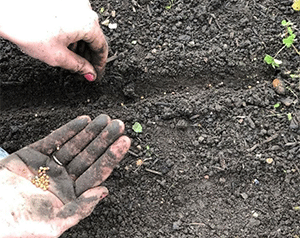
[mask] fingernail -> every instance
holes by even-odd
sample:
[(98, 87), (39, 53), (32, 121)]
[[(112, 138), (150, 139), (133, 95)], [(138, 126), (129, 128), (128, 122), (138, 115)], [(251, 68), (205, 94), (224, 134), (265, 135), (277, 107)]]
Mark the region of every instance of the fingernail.
[(95, 79), (94, 75), (90, 73), (88, 73), (83, 76), (89, 81), (94, 81)]
[(100, 199), (104, 199), (108, 194), (109, 193), (103, 193), (100, 198)]

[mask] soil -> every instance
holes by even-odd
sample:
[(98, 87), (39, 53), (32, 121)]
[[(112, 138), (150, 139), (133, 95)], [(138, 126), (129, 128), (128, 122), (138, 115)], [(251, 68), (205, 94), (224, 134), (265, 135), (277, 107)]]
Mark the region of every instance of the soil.
[[(294, 23), (293, 31), (299, 35), (298, 25), (300, 14), (292, 9), (292, 1), (276, 0), (205, 0), (201, 1), (185, 0), (123, 0), (96, 0), (91, 2), (94, 10), (99, 13), (100, 22), (108, 19), (117, 25), (116, 30), (101, 26), (109, 41), (111, 61), (107, 64), (106, 73), (101, 82), (90, 83), (64, 70), (48, 66), (23, 54), (16, 46), (5, 40), (0, 39), (0, 71), (1, 93), (0, 146), (11, 153), (43, 137), (75, 117), (86, 113), (93, 118), (103, 112), (126, 123), (126, 134), (132, 138), (132, 146), (128, 154), (105, 183), (111, 194), (97, 206), (92, 215), (64, 233), (61, 237), (118, 237), (122, 238), (169, 237), (300, 237), (300, 188), (299, 135), (300, 108), (298, 98), (300, 93), (299, 79), (290, 77), (290, 73), (297, 73), (299, 66), (299, 56), (292, 47), (283, 49), (276, 58), (284, 62), (277, 70), (263, 62), (265, 54), (274, 55), (282, 46), (282, 34), (286, 31), (280, 21), (288, 20)], [(276, 77), (286, 84), (282, 93), (272, 86), (272, 82)], [(133, 132), (132, 125), (137, 121), (142, 125), (143, 133)], [(294, 46), (299, 49), (299, 42), (295, 41)], [(113, 18), (112, 10), (117, 14)]]

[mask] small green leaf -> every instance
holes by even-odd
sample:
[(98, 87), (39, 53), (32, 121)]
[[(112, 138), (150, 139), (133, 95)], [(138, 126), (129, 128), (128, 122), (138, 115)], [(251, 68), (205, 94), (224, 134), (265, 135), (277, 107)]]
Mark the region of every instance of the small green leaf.
[(150, 146), (148, 144), (146, 147), (146, 150), (150, 150)]
[(105, 10), (103, 6), (100, 10), (100, 13), (103, 13)]
[(266, 55), (264, 59), (264, 61), (268, 64), (272, 64), (274, 62), (274, 58), (272, 56), (268, 55)]
[(274, 106), (274, 108), (278, 108), (280, 105), (280, 103), (276, 103)]
[(281, 26), (287, 26), (288, 22), (286, 20), (282, 20), (281, 24), (283, 25)]
[(142, 127), (140, 123), (136, 122), (135, 122), (133, 126), (132, 125), (132, 130), (133, 128), (134, 132), (138, 133), (142, 133)]
[(284, 26), (289, 26), (293, 24), (290, 22), (290, 21), (282, 20), (281, 25)]
[(292, 115), (293, 114), (289, 113), (287, 115), (289, 121), (293, 120), (292, 119)]
[(294, 42), (295, 36), (295, 34), (293, 34), (288, 37), (283, 39), (283, 43), (287, 48), (291, 47)]
[(171, 9), (172, 6), (174, 2), (174, 0), (170, 0), (169, 3), (169, 5), (164, 8), (167, 10)]
[(282, 62), (282, 61), (274, 59), (275, 58), (269, 55), (267, 55), (264, 57), (264, 61), (268, 64), (272, 65), (273, 68), (278, 67), (279, 67), (279, 66)]

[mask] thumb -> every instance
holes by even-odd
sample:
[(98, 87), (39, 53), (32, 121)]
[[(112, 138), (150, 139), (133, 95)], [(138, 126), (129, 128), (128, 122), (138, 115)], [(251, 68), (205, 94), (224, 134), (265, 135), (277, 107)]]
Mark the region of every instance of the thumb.
[(89, 61), (83, 57), (75, 53), (67, 48), (62, 48), (64, 49), (58, 50), (55, 54), (55, 65), (52, 66), (58, 66), (76, 73), (78, 73), (82, 75), (89, 81), (93, 81), (97, 78), (97, 74), (95, 69)]
[(90, 189), (85, 192), (79, 197), (75, 200), (63, 206), (57, 214), (56, 218), (58, 225), (62, 228), (62, 232), (77, 224), (79, 221), (85, 218), (90, 215), (96, 206), (99, 202), (101, 200), (108, 195), (108, 189), (105, 187), (96, 187), (91, 189)]

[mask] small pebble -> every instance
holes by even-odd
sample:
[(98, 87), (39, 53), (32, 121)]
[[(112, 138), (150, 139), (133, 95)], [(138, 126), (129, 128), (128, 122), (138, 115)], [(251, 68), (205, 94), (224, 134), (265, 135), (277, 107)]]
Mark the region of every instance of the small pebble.
[(285, 106), (289, 107), (294, 101), (290, 98), (283, 98), (285, 99), (281, 99), (281, 101)]
[(259, 185), (259, 181), (256, 179), (254, 179), (253, 182), (255, 185)]
[(257, 218), (259, 216), (257, 212), (253, 211), (252, 217), (253, 216), (255, 218)]
[(242, 193), (240, 194), (243, 199), (246, 200), (248, 197), (249, 196), (245, 193)]
[(273, 162), (273, 159), (271, 158), (267, 158), (266, 161), (269, 165), (270, 164)]
[(286, 92), (284, 82), (280, 79), (277, 78), (273, 80), (273, 83), (272, 83), (275, 90), (278, 94), (284, 95)]
[(173, 230), (179, 230), (180, 228), (180, 226), (182, 222), (180, 220), (173, 223)]
[(136, 147), (138, 150), (142, 150), (142, 146), (141, 145), (137, 145)]

